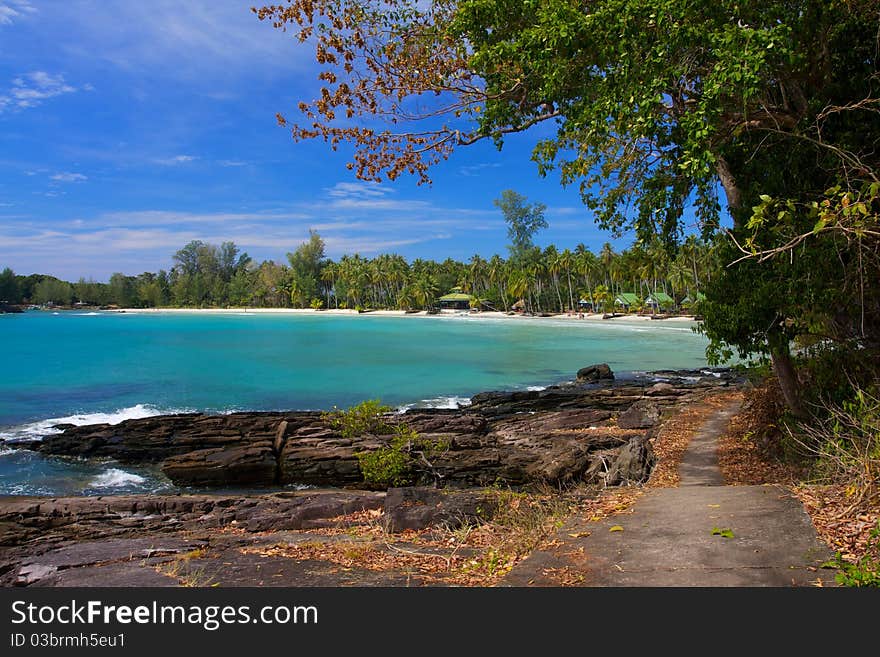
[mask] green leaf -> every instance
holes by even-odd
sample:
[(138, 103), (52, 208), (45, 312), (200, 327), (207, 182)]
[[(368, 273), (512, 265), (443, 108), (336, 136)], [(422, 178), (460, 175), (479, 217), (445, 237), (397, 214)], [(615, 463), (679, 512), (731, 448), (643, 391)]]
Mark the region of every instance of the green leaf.
[(723, 538), (734, 538), (734, 534), (730, 528), (722, 528), (714, 527), (711, 531), (711, 535), (716, 536), (720, 536)]
[(816, 223), (813, 229), (813, 234), (817, 234), (824, 229), (827, 224), (826, 218), (820, 218)]

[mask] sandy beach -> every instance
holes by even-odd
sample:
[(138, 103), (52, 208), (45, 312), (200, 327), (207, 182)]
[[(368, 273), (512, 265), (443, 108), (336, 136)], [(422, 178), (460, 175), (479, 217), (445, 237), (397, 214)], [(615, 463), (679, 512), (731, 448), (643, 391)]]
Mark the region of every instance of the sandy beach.
[(151, 314), (152, 313), (200, 314), (228, 314), (233, 313), (315, 315), (338, 315), (349, 316), (418, 317), (445, 318), (450, 317), (529, 321), (552, 320), (562, 320), (580, 322), (625, 322), (636, 321), (640, 322), (685, 323), (693, 323), (697, 320), (693, 316), (685, 315), (653, 320), (650, 315), (622, 314), (604, 319), (602, 313), (587, 313), (582, 315), (563, 313), (544, 317), (516, 314), (511, 315), (498, 311), (484, 311), (476, 313), (461, 311), (442, 311), (438, 314), (429, 315), (426, 311), (410, 312), (399, 310), (373, 310), (360, 313), (352, 309), (336, 309), (314, 310), (315, 309), (230, 307), (230, 308), (126, 308), (106, 312)]

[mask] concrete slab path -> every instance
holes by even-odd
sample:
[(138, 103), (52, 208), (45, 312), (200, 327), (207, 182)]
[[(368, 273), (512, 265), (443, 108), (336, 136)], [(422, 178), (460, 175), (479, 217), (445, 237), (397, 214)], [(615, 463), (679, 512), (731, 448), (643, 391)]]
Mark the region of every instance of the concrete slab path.
[(834, 571), (818, 569), (833, 553), (820, 541), (802, 504), (782, 486), (725, 486), (717, 461), (717, 440), (738, 408), (732, 405), (708, 420), (692, 440), (679, 466), (681, 481), (679, 488), (649, 489), (635, 503), (630, 512), (613, 516), (597, 522), (574, 516), (559, 531), (553, 548), (534, 552), (506, 575), (503, 586), (555, 586), (563, 573), (565, 581), (584, 586), (668, 586), (685, 587), (834, 585)]

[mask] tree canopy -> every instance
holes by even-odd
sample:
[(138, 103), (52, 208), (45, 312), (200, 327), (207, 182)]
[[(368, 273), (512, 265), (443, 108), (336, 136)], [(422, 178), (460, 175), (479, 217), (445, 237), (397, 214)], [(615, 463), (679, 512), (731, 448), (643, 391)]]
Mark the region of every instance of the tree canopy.
[(500, 209), (508, 226), (508, 237), (511, 241), (509, 247), (512, 259), (520, 261), (534, 246), (533, 238), (537, 232), (548, 227), (548, 223), (544, 216), (545, 205), (541, 203), (528, 204), (526, 197), (512, 190), (508, 189), (503, 191), (500, 198), (494, 200), (494, 204)]
[(880, 344), (878, 153), (880, 106), (878, 68), (879, 0), (525, 0), (291, 0), (254, 11), (315, 49), (323, 87), (318, 98), (299, 103), (302, 120), (277, 119), (298, 139), (324, 138), (334, 150), (345, 142), (353, 148), (351, 167), (361, 179), (380, 180), (410, 173), (427, 183), (430, 168), (462, 146), (489, 139), (501, 148), (508, 134), (531, 131), (536, 135), (532, 155), (541, 176), (556, 171), (564, 185), (576, 185), (599, 225), (618, 233), (634, 228), (646, 244), (658, 239), (671, 251), (684, 234), (685, 209), (693, 207), (704, 238), (717, 234), (725, 205), (734, 223), (724, 246), (731, 276), (720, 276), (707, 304), (705, 327), (716, 355), (734, 347), (744, 355), (769, 353), (791, 408), (799, 410), (797, 383), (789, 351), (789, 339), (807, 335), (839, 342), (856, 341), (856, 348)]

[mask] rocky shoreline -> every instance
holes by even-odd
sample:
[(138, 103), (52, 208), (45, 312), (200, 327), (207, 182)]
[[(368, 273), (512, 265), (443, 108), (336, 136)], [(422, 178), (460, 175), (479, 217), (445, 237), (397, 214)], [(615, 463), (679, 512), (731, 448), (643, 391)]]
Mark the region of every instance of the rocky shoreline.
[[(638, 482), (646, 479), (654, 462), (648, 441), (667, 407), (691, 401), (715, 387), (728, 385), (735, 377), (726, 370), (707, 375), (696, 372), (654, 373), (644, 380), (615, 381), (607, 364), (580, 369), (577, 380), (539, 391), (487, 392), (473, 396), (470, 405), (456, 410), (418, 409), (395, 415), (388, 421), (406, 426), (426, 441), (444, 445), (416, 475), (415, 484), (462, 488), (499, 484), (514, 486), (540, 483), (558, 485), (574, 481), (612, 485), (625, 481)], [(392, 438), (381, 435), (343, 436), (318, 412), (241, 412), (224, 415), (184, 414), (132, 419), (115, 425), (59, 426), (63, 431), (39, 441), (8, 443), (7, 447), (30, 449), (52, 456), (111, 459), (123, 464), (157, 464), (173, 484), (182, 487), (261, 487), (299, 485), (330, 487), (367, 488), (357, 455), (387, 447)], [(665, 382), (653, 382), (664, 373)]]
[[(116, 425), (67, 426), (62, 432), (31, 443), (7, 443), (9, 447), (80, 458), (112, 458), (124, 464), (158, 464), (172, 481), (191, 490), (201, 487), (206, 494), (132, 495), (63, 498), (23, 497), (0, 498), (0, 585), (39, 586), (107, 585), (126, 586), (180, 585), (181, 577), (162, 570), (162, 563), (179, 567), (183, 554), (188, 568), (196, 567), (191, 555), (211, 551), (203, 566), (222, 562), (242, 569), (240, 585), (253, 585), (250, 546), (298, 540), (323, 527), (345, 527), (373, 517), (392, 533), (441, 525), (447, 528), (493, 516), (497, 490), (535, 485), (600, 487), (647, 480), (655, 461), (651, 440), (666, 415), (739, 381), (732, 372), (664, 372), (629, 381), (615, 381), (609, 370), (594, 367), (581, 369), (578, 380), (538, 391), (480, 393), (469, 406), (457, 410), (419, 409), (392, 418), (446, 447), (416, 474), (415, 486), (378, 491), (364, 481), (356, 453), (387, 447), (389, 437), (373, 435), (345, 438), (318, 412), (171, 415), (129, 420)], [(276, 585), (335, 585), (337, 578), (310, 580), (298, 565), (279, 560)], [(276, 491), (257, 494), (209, 494), (211, 486), (267, 486)], [(319, 487), (295, 492), (280, 488), (291, 483)], [(225, 584), (237, 585), (226, 565)], [(355, 584), (375, 583), (367, 572)]]

